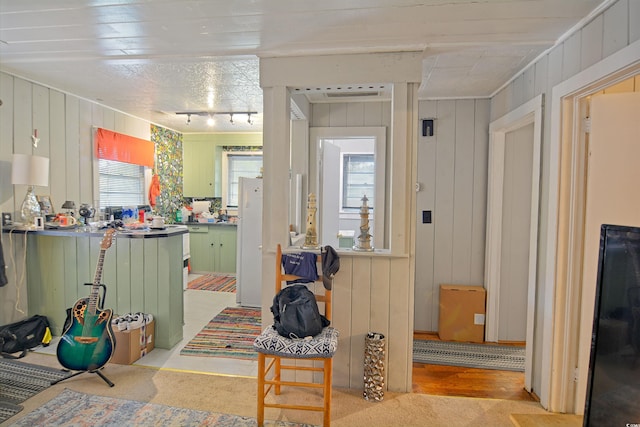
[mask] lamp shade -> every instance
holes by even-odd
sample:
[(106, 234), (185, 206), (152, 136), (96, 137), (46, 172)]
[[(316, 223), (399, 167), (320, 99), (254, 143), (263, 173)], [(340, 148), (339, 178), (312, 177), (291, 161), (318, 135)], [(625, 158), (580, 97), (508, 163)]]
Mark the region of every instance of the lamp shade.
[(75, 202), (73, 201), (65, 201), (62, 206), (62, 209), (70, 209), (74, 210), (76, 209)]
[(49, 168), (49, 159), (44, 157), (24, 154), (13, 154), (12, 167), (12, 184), (43, 186), (48, 186)]

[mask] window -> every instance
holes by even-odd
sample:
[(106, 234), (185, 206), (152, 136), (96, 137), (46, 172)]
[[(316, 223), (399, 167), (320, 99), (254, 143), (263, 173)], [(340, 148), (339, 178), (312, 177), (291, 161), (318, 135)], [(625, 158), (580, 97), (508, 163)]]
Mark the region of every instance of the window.
[(99, 175), (100, 210), (108, 206), (129, 206), (143, 204), (145, 199), (144, 190), (144, 166), (116, 161), (103, 159), (98, 159)]
[(223, 201), (225, 206), (234, 210), (238, 208), (239, 188), (239, 177), (245, 177), (255, 178), (262, 175), (261, 171), (263, 164), (263, 159), (262, 152), (257, 152), (226, 152), (223, 161)]
[[(388, 237), (385, 215), (389, 208), (385, 182), (386, 176), (386, 127), (310, 127), (310, 140), (316, 149), (309, 152), (310, 167), (308, 193), (315, 193), (317, 200), (318, 237), (322, 244), (339, 247), (338, 234), (343, 231), (353, 231), (359, 235), (361, 223), (360, 211), (363, 196), (367, 195), (369, 210), (369, 232), (373, 237), (373, 246), (378, 249), (385, 248)], [(305, 204), (299, 208), (306, 211), (306, 198)], [(290, 200), (298, 200), (294, 196)]]
[(375, 157), (373, 153), (367, 154), (355, 154), (343, 153), (342, 158), (342, 163), (341, 210), (345, 211), (352, 210), (359, 210), (362, 203), (363, 195), (367, 196), (369, 206), (375, 207)]

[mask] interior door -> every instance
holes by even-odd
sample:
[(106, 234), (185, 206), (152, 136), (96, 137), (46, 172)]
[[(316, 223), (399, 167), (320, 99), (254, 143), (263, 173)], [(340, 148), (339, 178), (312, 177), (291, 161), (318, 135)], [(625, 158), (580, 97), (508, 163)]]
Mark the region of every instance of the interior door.
[(533, 158), (534, 125), (532, 123), (505, 134), (505, 157), (502, 216), (502, 234), (500, 274), (500, 292), (498, 341), (526, 341), (529, 246), (530, 219)]
[(595, 95), (591, 101), (591, 129), (588, 140), (588, 148), (583, 263), (581, 286), (582, 290), (579, 355), (579, 375), (576, 393), (577, 398), (576, 409), (584, 407), (592, 331), (599, 246), (600, 224), (640, 226), (640, 168), (637, 163), (640, 158), (640, 93), (626, 93)]
[(322, 166), (320, 169), (322, 172), (321, 183), (322, 187), (320, 192), (322, 199), (318, 200), (321, 211), (319, 218), (321, 218), (319, 241), (320, 246), (329, 245), (333, 247), (339, 247), (338, 243), (337, 230), (339, 230), (340, 198), (340, 176), (341, 178), (340, 163), (341, 149), (329, 140), (323, 140), (322, 147)]

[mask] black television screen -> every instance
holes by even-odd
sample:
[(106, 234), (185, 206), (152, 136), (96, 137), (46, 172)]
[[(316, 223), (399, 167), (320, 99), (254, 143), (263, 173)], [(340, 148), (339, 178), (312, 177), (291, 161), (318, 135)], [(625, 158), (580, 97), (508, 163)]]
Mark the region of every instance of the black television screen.
[(602, 225), (601, 230), (599, 259), (593, 329), (584, 419), (583, 426), (640, 426), (640, 228), (611, 225)]

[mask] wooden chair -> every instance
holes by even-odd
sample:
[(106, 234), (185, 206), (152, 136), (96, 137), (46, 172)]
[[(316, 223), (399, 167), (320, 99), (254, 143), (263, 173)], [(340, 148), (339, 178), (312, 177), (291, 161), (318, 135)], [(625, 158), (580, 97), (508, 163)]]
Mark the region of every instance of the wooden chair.
[[(311, 339), (292, 339), (281, 336), (271, 324), (255, 341), (254, 347), (258, 353), (258, 369), (257, 418), (258, 426), (263, 426), (265, 408), (273, 408), (317, 411), (323, 413), (323, 426), (330, 426), (332, 376), (332, 358), (337, 349), (338, 331), (330, 326), (324, 328), (322, 332)], [(312, 388), (322, 390), (323, 405), (308, 405), (280, 403), (269, 403), (265, 401), (271, 390), (274, 390), (276, 395), (280, 395), (282, 386), (291, 386)], [(310, 288), (316, 296), (321, 311), (324, 304), (324, 315), (331, 321), (331, 290), (325, 289), (321, 277)], [(299, 276), (284, 274), (282, 264), (282, 250), (280, 245), (277, 246), (275, 289), (276, 295), (288, 281), (299, 279)], [(304, 381), (295, 380), (291, 381), (285, 380), (281, 374), (285, 371), (307, 371), (311, 377), (315, 373), (322, 373), (322, 382)], [(312, 287), (324, 290), (323, 294), (316, 293)], [(305, 363), (300, 360), (317, 361), (321, 362), (321, 367), (318, 362)]]

